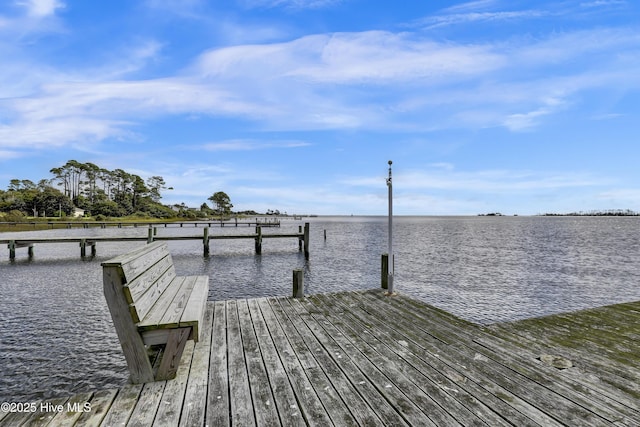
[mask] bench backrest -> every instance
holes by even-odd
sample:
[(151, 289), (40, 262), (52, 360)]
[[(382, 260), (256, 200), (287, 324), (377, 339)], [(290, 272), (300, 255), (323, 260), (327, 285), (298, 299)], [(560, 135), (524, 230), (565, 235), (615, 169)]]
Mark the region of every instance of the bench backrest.
[(139, 249), (117, 257), (102, 263), (102, 267), (115, 267), (119, 268), (125, 298), (134, 323), (140, 322), (150, 310), (156, 301), (176, 276), (173, 262), (166, 243), (160, 242), (155, 242), (144, 246)]

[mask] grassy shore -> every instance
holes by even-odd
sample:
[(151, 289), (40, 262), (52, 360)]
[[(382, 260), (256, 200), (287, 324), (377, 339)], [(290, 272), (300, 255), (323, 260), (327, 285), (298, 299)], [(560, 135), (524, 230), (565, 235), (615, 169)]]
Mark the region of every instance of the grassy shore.
[(67, 228), (67, 223), (85, 223), (91, 226), (95, 221), (95, 227), (99, 227), (102, 222), (115, 222), (124, 224), (143, 223), (160, 223), (186, 221), (184, 218), (171, 218), (167, 219), (147, 218), (133, 217), (115, 218), (104, 220), (96, 220), (93, 218), (64, 218), (61, 220), (56, 217), (54, 218), (24, 218), (23, 220), (9, 224), (0, 224), (0, 233), (5, 232), (33, 231), (55, 229), (63, 229)]
[[(103, 219), (87, 218), (63, 218), (61, 219), (57, 217), (41, 218), (26, 217), (14, 222), (15, 221), (0, 217), (0, 222), (11, 222), (11, 224), (4, 224), (0, 223), (0, 233), (7, 232), (34, 231), (56, 229), (66, 229), (69, 222), (81, 224), (86, 222), (90, 226), (100, 227), (100, 224), (105, 222), (110, 223), (134, 224), (135, 223), (140, 224), (144, 223), (147, 224), (204, 220), (215, 221), (221, 221), (220, 217), (200, 218), (183, 218), (177, 217), (160, 219), (162, 218), (124, 217)], [(236, 218), (240, 220), (248, 218), (262, 217), (264, 215), (256, 215), (248, 216), (240, 215)], [(222, 220), (228, 220), (231, 219), (227, 217)], [(91, 224), (95, 222), (95, 225)]]

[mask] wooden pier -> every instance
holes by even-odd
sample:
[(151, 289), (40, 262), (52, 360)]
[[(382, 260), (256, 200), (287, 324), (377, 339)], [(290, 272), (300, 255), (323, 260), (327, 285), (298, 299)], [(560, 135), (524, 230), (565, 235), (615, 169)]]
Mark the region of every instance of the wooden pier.
[(262, 254), (262, 239), (277, 238), (296, 238), (299, 242), (299, 250), (305, 252), (305, 257), (309, 258), (309, 223), (305, 223), (304, 228), (300, 225), (297, 233), (280, 233), (276, 234), (262, 233), (262, 227), (258, 226), (255, 233), (251, 234), (219, 235), (210, 235), (208, 227), (203, 228), (203, 235), (171, 236), (157, 236), (155, 227), (149, 228), (147, 237), (138, 236), (70, 237), (29, 237), (13, 239), (0, 239), (0, 244), (6, 244), (9, 250), (9, 258), (13, 260), (16, 256), (16, 248), (27, 248), (29, 257), (34, 256), (34, 244), (39, 243), (79, 243), (81, 257), (87, 256), (87, 248), (90, 248), (91, 256), (95, 256), (97, 252), (95, 245), (99, 242), (145, 241), (149, 243), (157, 241), (202, 240), (204, 257), (210, 255), (210, 240), (233, 239), (254, 239), (256, 254)]
[[(0, 413), (0, 426), (27, 425), (68, 426), (76, 425), (133, 426), (332, 426), (640, 426), (640, 357), (637, 349), (640, 332), (640, 302), (624, 304), (562, 315), (485, 327), (474, 325), (404, 295), (385, 297), (380, 290), (314, 296), (298, 299), (284, 297), (208, 302), (202, 340), (195, 346), (190, 342), (183, 355), (177, 379), (99, 391), (33, 404), (38, 412)], [(552, 365), (564, 357), (572, 366), (561, 370)]]
[(35, 227), (39, 225), (45, 225), (50, 228), (63, 227), (68, 229), (75, 228), (103, 228), (115, 227), (117, 228), (130, 227), (158, 226), (171, 227), (195, 226), (193, 227), (203, 226), (212, 227), (216, 226), (225, 227), (243, 227), (247, 226), (276, 227), (280, 227), (282, 222), (278, 219), (273, 219), (269, 218), (262, 220), (257, 219), (253, 221), (239, 221), (236, 217), (232, 220), (207, 220), (185, 221), (168, 221), (164, 222), (156, 221), (57, 221), (0, 221), (0, 225), (12, 226), (27, 225)]

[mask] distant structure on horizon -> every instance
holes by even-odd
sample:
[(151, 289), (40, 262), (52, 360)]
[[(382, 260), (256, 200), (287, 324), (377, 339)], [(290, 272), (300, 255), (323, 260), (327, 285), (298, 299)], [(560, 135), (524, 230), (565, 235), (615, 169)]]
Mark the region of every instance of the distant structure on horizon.
[(640, 216), (640, 213), (634, 211), (629, 209), (612, 209), (610, 210), (601, 210), (583, 211), (567, 213), (560, 214), (558, 213), (547, 213), (541, 215), (543, 216)]

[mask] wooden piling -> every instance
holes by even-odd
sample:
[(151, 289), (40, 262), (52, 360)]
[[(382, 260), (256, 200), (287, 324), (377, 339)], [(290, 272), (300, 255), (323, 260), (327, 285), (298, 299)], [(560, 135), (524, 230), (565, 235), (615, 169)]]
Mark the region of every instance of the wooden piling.
[(152, 243), (154, 240), (153, 234), (153, 230), (150, 228), (149, 227), (148, 234), (147, 243)]
[(304, 275), (302, 269), (293, 269), (293, 298), (304, 298)]
[(298, 239), (298, 243), (300, 253), (301, 252), (303, 248), (303, 236), (302, 238), (303, 231), (302, 226), (299, 226), (298, 228), (298, 232), (301, 236)]
[(262, 234), (261, 227), (257, 225), (256, 229), (255, 246), (255, 251), (257, 255), (261, 254), (262, 244)]
[(389, 258), (387, 253), (383, 253), (381, 257), (381, 288), (384, 289), (388, 289), (388, 282), (389, 262)]
[(16, 249), (19, 248), (23, 247), (27, 247), (28, 251), (28, 255), (31, 259), (34, 255), (33, 243), (21, 243), (17, 242), (14, 240), (10, 240), (7, 242), (9, 251), (9, 256), (10, 260), (14, 260), (16, 256)]
[(91, 256), (95, 256), (96, 254), (96, 242), (87, 240), (87, 239), (82, 238), (84, 239), (81, 239), (79, 244), (80, 246), (81, 257), (85, 257), (86, 255), (86, 247), (88, 244), (91, 248)]
[(204, 229), (203, 240), (203, 252), (205, 257), (209, 256), (210, 252), (209, 239), (209, 227), (205, 227)]
[(310, 226), (308, 222), (304, 224), (304, 251), (305, 259), (309, 259), (309, 232)]
[(10, 240), (8, 244), (9, 253), (9, 257), (11, 260), (15, 259), (16, 254), (15, 253), (16, 245), (14, 240)]

